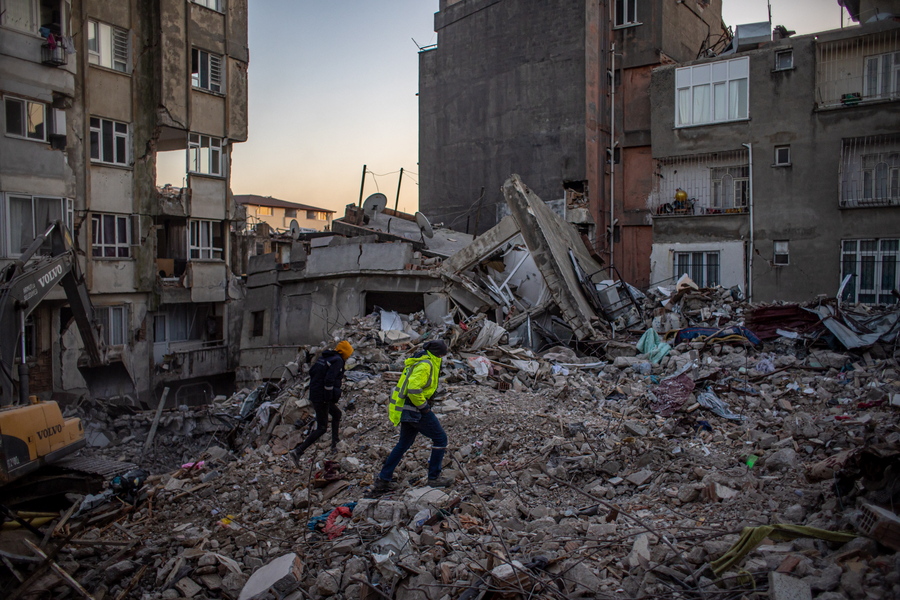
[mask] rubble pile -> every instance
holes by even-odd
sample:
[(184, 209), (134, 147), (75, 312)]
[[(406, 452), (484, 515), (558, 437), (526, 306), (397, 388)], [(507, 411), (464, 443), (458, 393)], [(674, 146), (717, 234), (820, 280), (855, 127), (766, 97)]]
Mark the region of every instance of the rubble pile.
[[(46, 526), (53, 532), (43, 541), (56, 568), (30, 571), (37, 563), (23, 541), (2, 545), (4, 563), (21, 579), (7, 584), (8, 597), (79, 597), (75, 584), (95, 598), (387, 598), (448, 600), (486, 598), (820, 598), (826, 600), (900, 598), (900, 521), (894, 513), (900, 494), (900, 373), (893, 311), (861, 316), (831, 301), (805, 307), (751, 305), (733, 290), (699, 290), (684, 280), (672, 290), (654, 290), (641, 299), (643, 324), (619, 329), (615, 339), (591, 346), (592, 356), (558, 344), (538, 351), (510, 344), (510, 334), (483, 314), (457, 323), (429, 323), (423, 314), (399, 315), (378, 311), (333, 334), (355, 346), (343, 384), (341, 441), (333, 454), (323, 442), (307, 451), (298, 470), (285, 454), (305, 437), (314, 420), (306, 391), (309, 363), (330, 344), (304, 348), (276, 381), (266, 381), (206, 407), (174, 407), (161, 411), (155, 440), (143, 448), (156, 411), (103, 417), (94, 408), (87, 429), (105, 437), (91, 451), (136, 463), (150, 471), (133, 503), (113, 496), (104, 504), (62, 514)], [(426, 486), (425, 465), (431, 448), (421, 438), (394, 473), (400, 490), (374, 499), (369, 488), (398, 435), (386, 418), (386, 404), (407, 355), (434, 336), (451, 342), (434, 408), (451, 440), (444, 472), (456, 485), (442, 491)], [(835, 332), (824, 321), (837, 321), (871, 342), (852, 351), (841, 345), (854, 336)], [(820, 317), (819, 306), (831, 307), (831, 319)]]

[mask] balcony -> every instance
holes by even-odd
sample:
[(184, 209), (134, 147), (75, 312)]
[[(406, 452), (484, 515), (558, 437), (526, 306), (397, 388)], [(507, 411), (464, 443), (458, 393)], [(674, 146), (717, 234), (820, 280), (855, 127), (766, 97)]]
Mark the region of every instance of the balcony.
[(676, 217), (683, 216), (744, 214), (748, 212), (749, 200), (749, 157), (746, 149), (691, 156), (663, 158), (657, 161), (656, 184), (650, 198), (650, 209), (654, 217)]
[(168, 342), (154, 344), (154, 361), (157, 367), (157, 380), (161, 381), (174, 380), (179, 380), (220, 375), (228, 370), (228, 352), (222, 341), (198, 341)]
[(840, 208), (860, 208), (900, 206), (900, 134), (883, 134), (842, 140), (841, 168), (840, 173)]
[(869, 35), (848, 37), (843, 39), (821, 42), (816, 46), (816, 103), (819, 109), (844, 109), (900, 99), (900, 71), (895, 68), (896, 57), (900, 49), (900, 32), (894, 28)]

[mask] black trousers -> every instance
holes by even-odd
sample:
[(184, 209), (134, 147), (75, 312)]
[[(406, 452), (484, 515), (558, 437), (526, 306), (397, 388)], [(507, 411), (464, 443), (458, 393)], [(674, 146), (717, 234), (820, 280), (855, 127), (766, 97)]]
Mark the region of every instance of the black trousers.
[(312, 403), (316, 413), (316, 427), (307, 437), (303, 442), (294, 449), (297, 454), (301, 454), (327, 432), (329, 413), (331, 416), (332, 447), (339, 442), (339, 428), (342, 412), (335, 403), (326, 402), (328, 403)]

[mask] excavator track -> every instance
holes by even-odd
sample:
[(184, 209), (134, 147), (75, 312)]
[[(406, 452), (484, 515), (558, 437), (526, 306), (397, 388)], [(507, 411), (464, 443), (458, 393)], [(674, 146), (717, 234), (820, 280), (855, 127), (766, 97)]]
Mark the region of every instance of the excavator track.
[(0, 487), (0, 503), (9, 506), (17, 506), (71, 493), (84, 495), (95, 494), (103, 490), (104, 484), (117, 475), (121, 475), (138, 467), (134, 463), (87, 457), (70, 457), (49, 465), (10, 484)]

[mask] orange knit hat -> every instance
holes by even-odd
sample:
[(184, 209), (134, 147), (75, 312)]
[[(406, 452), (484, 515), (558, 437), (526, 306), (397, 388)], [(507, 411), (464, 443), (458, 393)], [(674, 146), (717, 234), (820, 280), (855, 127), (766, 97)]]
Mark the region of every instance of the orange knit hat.
[(335, 350), (343, 359), (345, 361), (354, 353), (354, 349), (348, 341), (343, 340), (336, 345)]

